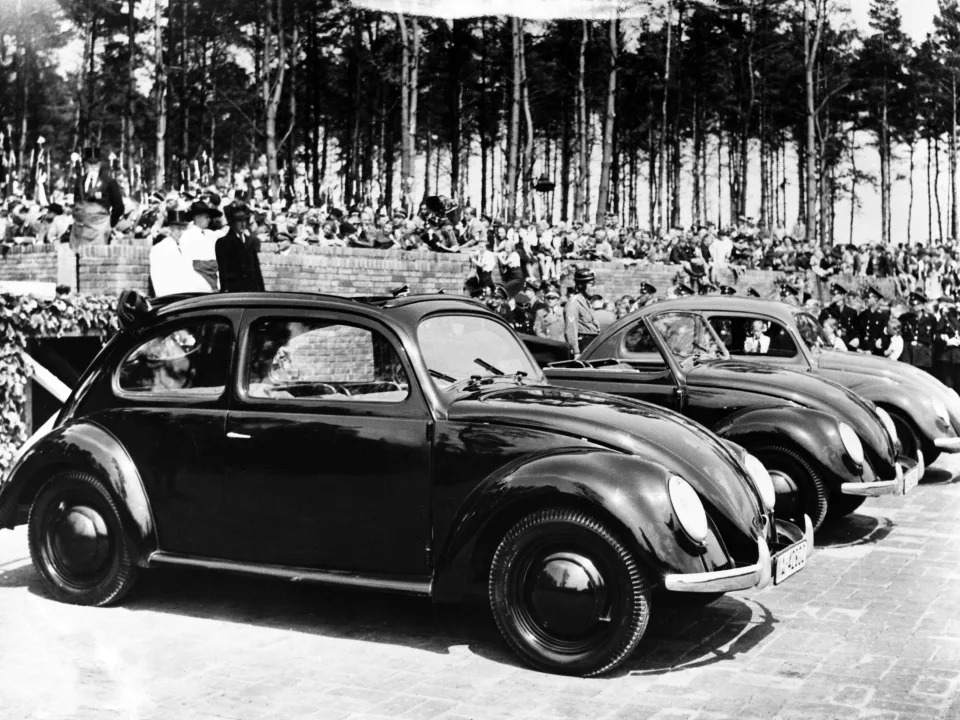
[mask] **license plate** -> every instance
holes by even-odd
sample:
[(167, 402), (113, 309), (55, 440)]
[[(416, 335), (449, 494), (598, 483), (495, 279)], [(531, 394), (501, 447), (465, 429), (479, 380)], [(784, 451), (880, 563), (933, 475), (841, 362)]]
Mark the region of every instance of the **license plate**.
[(919, 467), (915, 467), (906, 473), (904, 481), (904, 494), (907, 493), (918, 485), (919, 479)]
[(774, 578), (774, 583), (779, 584), (803, 568), (805, 565), (807, 557), (807, 540), (802, 540), (778, 553), (774, 558), (775, 567)]

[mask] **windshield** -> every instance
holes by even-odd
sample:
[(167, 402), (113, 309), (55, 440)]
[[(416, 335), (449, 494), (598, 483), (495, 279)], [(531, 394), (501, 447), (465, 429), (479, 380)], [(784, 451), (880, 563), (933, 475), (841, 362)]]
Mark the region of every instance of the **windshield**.
[(539, 380), (542, 375), (522, 344), (508, 328), (496, 320), (476, 315), (439, 315), (426, 318), (418, 326), (418, 340), (423, 358), (437, 387), (443, 389), (457, 382), (476, 376), (485, 377), (523, 373), (531, 379)]
[(830, 347), (823, 333), (823, 329), (819, 323), (813, 316), (806, 313), (799, 313), (794, 316), (799, 333), (807, 347), (812, 350), (825, 347)]
[(654, 318), (652, 324), (672, 354), (680, 361), (690, 358), (705, 359), (725, 359), (729, 357), (721, 342), (705, 319), (697, 315), (682, 313), (664, 313)]

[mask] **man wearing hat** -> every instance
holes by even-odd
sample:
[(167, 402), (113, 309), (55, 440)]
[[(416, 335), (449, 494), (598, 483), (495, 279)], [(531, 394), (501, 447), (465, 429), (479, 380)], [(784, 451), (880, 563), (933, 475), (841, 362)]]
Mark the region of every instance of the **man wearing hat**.
[(571, 358), (575, 360), (580, 358), (581, 350), (593, 340), (599, 332), (599, 327), (592, 308), (590, 298), (594, 295), (595, 281), (595, 274), (589, 267), (575, 270), (574, 277), (574, 293), (568, 301), (564, 309), (565, 327), (565, 338)]
[(54, 202), (47, 206), (41, 233), (38, 237), (38, 242), (53, 243), (57, 243), (64, 239), (70, 229), (73, 220), (65, 214), (63, 206), (58, 203)]
[[(84, 243), (109, 243), (111, 233), (124, 213), (124, 203), (120, 186), (110, 173), (107, 167), (101, 164), (101, 153), (99, 147), (84, 147), (82, 157), (83, 165), (82, 171), (78, 172), (74, 190), (74, 224), (70, 240), (71, 247), (75, 249)], [(81, 156), (74, 154), (75, 161), (79, 163)]]
[(929, 373), (933, 374), (933, 348), (937, 318), (926, 308), (927, 298), (922, 292), (916, 291), (908, 295), (909, 311), (900, 315), (899, 319), (901, 323), (904, 343), (904, 355), (900, 357), (913, 365)]
[(673, 297), (679, 298), (694, 295), (694, 291), (692, 287), (682, 282), (678, 282), (672, 289)]
[(216, 257), (216, 246), (217, 234), (210, 230), (212, 221), (221, 217), (222, 213), (202, 200), (192, 202), (189, 212), (190, 221), (181, 234), (178, 243), (181, 252), (185, 258), (191, 265), (210, 285), (210, 290), (214, 291), (219, 288), (218, 271)]
[(536, 315), (534, 323), (534, 331), (537, 336), (559, 341), (565, 341), (565, 321), (559, 288), (555, 285), (550, 285), (545, 290), (544, 294), (546, 306), (536, 311)]
[(634, 310), (644, 307), (656, 301), (657, 297), (657, 288), (648, 282), (643, 282), (640, 286), (638, 296), (634, 304)]
[(937, 374), (939, 378), (947, 387), (960, 388), (960, 317), (956, 305), (956, 299), (948, 295), (940, 297), (941, 317), (935, 328), (935, 357)]
[(858, 317), (859, 345), (853, 343), (853, 347), (859, 347), (860, 352), (866, 352), (878, 355), (883, 355), (889, 341), (889, 336), (884, 332), (890, 317), (889, 312), (885, 312), (878, 307), (883, 296), (874, 286), (868, 286), (862, 291), (867, 305)]
[(837, 320), (839, 337), (848, 345), (854, 348), (859, 344), (858, 335), (858, 314), (853, 308), (846, 304), (847, 289), (837, 283), (830, 284), (831, 302), (819, 315), (818, 321), (822, 326), (829, 317)]
[(259, 259), (260, 244), (258, 238), (250, 233), (249, 226), (250, 213), (248, 208), (242, 204), (235, 203), (227, 206), (225, 214), (230, 230), (216, 241), (215, 252), (219, 270), (221, 291), (228, 292), (261, 291), (265, 290)]
[(736, 288), (730, 285), (722, 284), (719, 288), (720, 294), (723, 296), (732, 296), (736, 294)]
[(788, 283), (781, 284), (780, 293), (780, 297), (781, 301), (792, 305), (799, 306), (800, 304), (799, 298), (800, 292), (798, 288)]
[(536, 316), (533, 307), (534, 298), (532, 294), (527, 291), (521, 291), (514, 296), (514, 307), (511, 314), (510, 323), (516, 332), (531, 335), (535, 334), (534, 329), (534, 324)]

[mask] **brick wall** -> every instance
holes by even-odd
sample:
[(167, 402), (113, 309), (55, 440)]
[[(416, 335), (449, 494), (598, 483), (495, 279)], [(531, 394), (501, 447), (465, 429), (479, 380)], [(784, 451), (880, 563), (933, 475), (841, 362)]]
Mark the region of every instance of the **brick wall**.
[(57, 282), (57, 256), (55, 246), (48, 245), (40, 246), (15, 246), (8, 249), (0, 258), (0, 281), (18, 281)]
[[(261, 253), (261, 264), (267, 290), (312, 291), (349, 295), (383, 294), (404, 283), (409, 284), (413, 292), (431, 292), (441, 289), (449, 293), (461, 293), (464, 279), (473, 271), (469, 258), (461, 255), (426, 252), (387, 251), (353, 248), (322, 248), (297, 246), (280, 255), (268, 244)], [(146, 293), (149, 273), (149, 248), (135, 245), (87, 246), (80, 251), (79, 289), (84, 293), (113, 295), (126, 288), (135, 288)], [(679, 267), (671, 265), (652, 265), (641, 268), (627, 267), (616, 261), (611, 263), (593, 262), (583, 264), (594, 269), (597, 275), (597, 291), (610, 301), (624, 294), (635, 295), (641, 282), (650, 282), (662, 292), (669, 288)], [(22, 280), (57, 281), (57, 257), (56, 246), (14, 246), (0, 261), (0, 281)], [(750, 269), (735, 275), (728, 270), (721, 281), (734, 285), (742, 292), (752, 286), (764, 297), (772, 292), (777, 273)], [(861, 278), (842, 277), (837, 280), (853, 290), (861, 284)], [(875, 282), (888, 297), (893, 295), (892, 279)]]

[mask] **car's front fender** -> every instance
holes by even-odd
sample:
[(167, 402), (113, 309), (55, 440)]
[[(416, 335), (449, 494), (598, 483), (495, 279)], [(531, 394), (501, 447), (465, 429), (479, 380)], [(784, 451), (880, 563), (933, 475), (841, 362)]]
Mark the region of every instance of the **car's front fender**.
[(144, 564), (146, 556), (157, 548), (154, 520), (140, 475), (130, 456), (114, 435), (94, 422), (82, 421), (61, 426), (50, 431), (23, 454), (0, 488), (0, 527), (11, 527), (25, 520), (24, 512), (44, 482), (58, 472), (69, 470), (87, 472), (99, 479), (112, 493), (120, 510), (123, 529), (136, 551), (139, 563)]
[(938, 420), (935, 410), (929, 400), (929, 394), (923, 388), (905, 383), (866, 382), (853, 388), (856, 393), (889, 411), (894, 411), (912, 424), (914, 429), (918, 434), (924, 446), (931, 446), (937, 438), (956, 436), (952, 425)]
[(475, 488), (464, 502), (448, 537), (441, 541), (434, 579), (434, 597), (439, 601), (453, 600), (461, 596), (471, 584), (484, 577), (493, 550), (513, 524), (528, 513), (547, 507), (566, 506), (582, 509), (615, 526), (637, 555), (639, 561), (658, 577), (666, 573), (699, 572), (725, 563), (728, 559), (714, 536), (708, 537), (706, 549), (698, 549), (686, 536), (675, 516), (666, 487), (670, 472), (662, 466), (639, 457), (601, 449), (582, 448), (561, 450), (524, 457), (500, 469)]
[[(785, 406), (747, 409), (727, 417), (710, 429), (724, 439), (736, 442), (752, 453), (761, 447), (782, 446), (800, 452), (818, 471), (831, 492), (839, 492), (841, 484), (847, 482), (873, 482), (879, 479), (896, 476), (896, 467), (883, 460), (875, 449), (869, 449), (864, 441), (864, 449), (869, 461), (864, 463), (860, 471), (847, 453), (840, 438), (838, 421), (834, 416), (822, 411), (802, 407)], [(874, 469), (872, 462), (880, 466)]]

